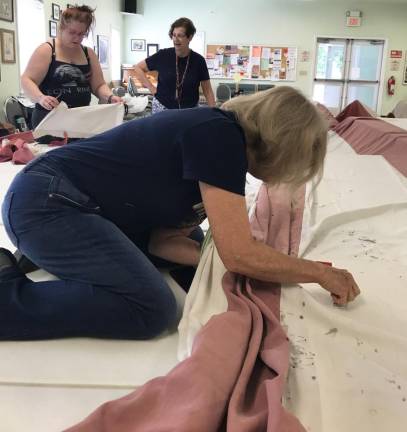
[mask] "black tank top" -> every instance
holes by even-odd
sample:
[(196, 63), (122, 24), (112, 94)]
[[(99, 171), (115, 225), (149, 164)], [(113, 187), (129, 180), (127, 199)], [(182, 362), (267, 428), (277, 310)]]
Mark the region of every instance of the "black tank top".
[[(48, 42), (52, 49), (52, 57), (47, 74), (39, 87), (43, 94), (55, 97), (60, 101), (64, 101), (70, 108), (90, 105), (91, 97), (91, 89), (90, 85), (91, 67), (87, 47), (81, 46), (84, 52), (87, 60), (87, 65), (77, 65), (56, 60), (55, 47), (55, 38), (52, 44)], [(36, 109), (45, 110), (41, 105), (36, 104)]]

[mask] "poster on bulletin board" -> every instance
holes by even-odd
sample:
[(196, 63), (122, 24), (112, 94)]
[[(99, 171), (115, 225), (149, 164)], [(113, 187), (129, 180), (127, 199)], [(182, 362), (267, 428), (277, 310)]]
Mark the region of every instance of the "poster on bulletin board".
[(250, 46), (232, 45), (207, 45), (206, 54), (206, 60), (210, 76), (212, 77), (225, 78), (232, 78), (237, 73), (245, 78), (249, 78), (249, 70)]
[(296, 75), (297, 48), (292, 47), (278, 47), (259, 45), (228, 45), (207, 45), (206, 56), (206, 60), (210, 76), (214, 78), (233, 78), (238, 74), (241, 78), (277, 81), (295, 81)]

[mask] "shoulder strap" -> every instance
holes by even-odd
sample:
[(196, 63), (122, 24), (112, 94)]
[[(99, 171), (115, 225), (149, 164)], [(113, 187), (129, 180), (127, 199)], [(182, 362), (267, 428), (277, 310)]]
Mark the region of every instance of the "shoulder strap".
[(81, 45), (86, 57), (88, 64), (90, 64), (90, 60), (88, 51), (88, 47)]
[(53, 39), (53, 43), (51, 45), (51, 43), (47, 41), (46, 44), (47, 44), (51, 47), (52, 53), (52, 57), (51, 55), (52, 59), (50, 60), (55, 59), (55, 39)]

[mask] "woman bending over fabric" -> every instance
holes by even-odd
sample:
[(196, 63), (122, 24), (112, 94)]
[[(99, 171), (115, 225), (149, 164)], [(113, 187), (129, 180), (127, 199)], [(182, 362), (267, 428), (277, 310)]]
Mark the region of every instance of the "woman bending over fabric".
[(57, 276), (59, 280), (33, 283), (19, 269), (11, 252), (4, 249), (0, 251), (0, 339), (32, 339), (80, 336), (141, 339), (154, 337), (174, 322), (176, 306), (172, 292), (160, 273), (152, 263), (153, 255), (181, 263), (198, 264), (199, 238), (189, 235), (207, 215), (218, 252), (227, 269), (259, 280), (286, 283), (316, 282), (329, 292), (336, 304), (343, 305), (353, 300), (360, 291), (350, 272), (312, 261), (286, 255), (254, 239), (251, 233), (244, 195), (247, 172), (271, 184), (287, 183), (297, 187), (321, 172), (327, 144), (326, 126), (313, 104), (292, 87), (277, 87), (270, 90), (229, 100), (222, 108), (198, 108), (165, 111), (152, 116), (129, 122), (94, 137), (75, 142), (47, 153), (33, 161), (16, 176), (7, 193), (2, 208), (4, 226), (13, 244), (37, 265)]
[[(133, 67), (137, 77), (141, 82), (154, 96), (151, 112), (155, 113), (167, 109), (176, 109), (196, 107), (199, 101), (199, 86), (201, 85), (203, 93), (207, 101), (208, 106), (215, 107), (215, 101), (205, 60), (202, 56), (189, 48), (190, 43), (197, 30), (191, 20), (187, 18), (179, 18), (170, 26), (169, 35), (175, 47), (162, 49), (155, 54), (140, 62)], [(150, 71), (158, 71), (158, 84), (156, 88), (145, 74)]]
[(82, 40), (88, 34), (90, 27), (95, 23), (94, 10), (85, 5), (67, 8), (61, 15), (57, 38), (42, 44), (34, 51), (21, 78), (21, 83), (25, 94), (36, 104), (32, 117), (32, 128), (36, 127), (45, 116), (63, 100), (70, 108), (90, 105), (92, 93), (101, 100), (111, 103), (121, 102), (121, 98), (113, 95), (111, 90), (104, 81), (102, 70), (96, 55), (92, 49), (81, 45)]

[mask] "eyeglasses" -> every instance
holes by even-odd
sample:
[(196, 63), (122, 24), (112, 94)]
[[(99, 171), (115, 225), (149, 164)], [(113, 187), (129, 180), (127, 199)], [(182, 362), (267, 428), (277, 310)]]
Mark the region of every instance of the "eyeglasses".
[(175, 34), (177, 33), (172, 33), (171, 37), (174, 38), (183, 39), (187, 37), (187, 35), (183, 33)]
[(65, 29), (69, 35), (69, 36), (74, 37), (76, 36), (82, 39), (87, 35), (87, 31), (83, 31), (79, 32), (69, 27)]

